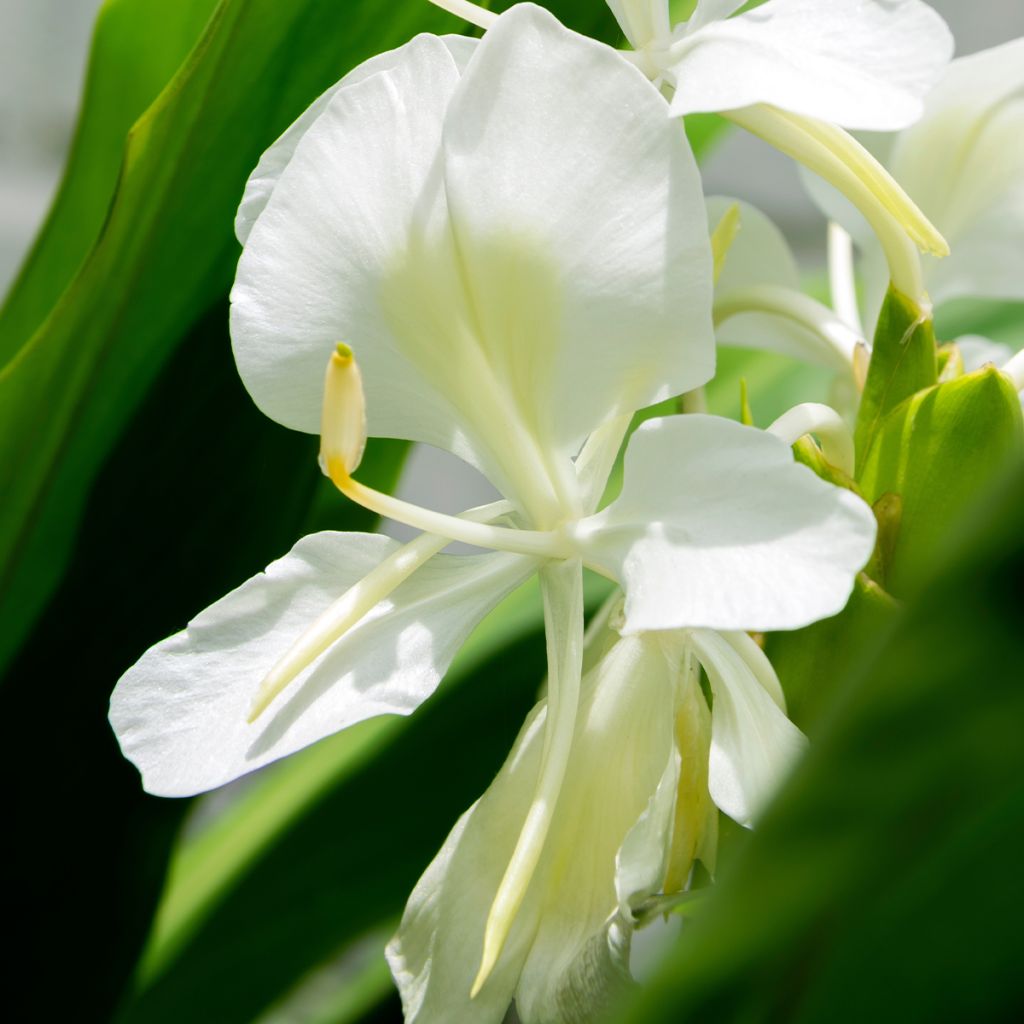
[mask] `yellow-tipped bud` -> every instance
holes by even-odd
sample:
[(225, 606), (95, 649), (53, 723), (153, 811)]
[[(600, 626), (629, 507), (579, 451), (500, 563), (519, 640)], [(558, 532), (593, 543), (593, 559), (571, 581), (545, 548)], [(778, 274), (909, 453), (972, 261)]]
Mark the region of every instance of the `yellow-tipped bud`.
[(360, 370), (350, 347), (340, 342), (329, 359), (325, 379), (321, 434), (320, 460), (323, 471), (331, 478), (347, 477), (355, 471), (362, 459), (367, 437), (365, 398)]
[(729, 252), (741, 226), (741, 216), (739, 204), (734, 203), (725, 211), (711, 235), (711, 246), (713, 258), (713, 281), (717, 284), (727, 259)]

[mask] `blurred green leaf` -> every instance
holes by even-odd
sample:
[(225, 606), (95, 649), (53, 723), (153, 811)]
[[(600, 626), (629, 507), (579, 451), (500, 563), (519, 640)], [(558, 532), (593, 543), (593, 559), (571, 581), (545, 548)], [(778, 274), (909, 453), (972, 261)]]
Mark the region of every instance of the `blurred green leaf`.
[(1024, 455), (1024, 433), (1020, 399), (1008, 378), (991, 367), (919, 392), (891, 411), (881, 422), (861, 470), (860, 481), (865, 498), (872, 503), (889, 493), (900, 496), (898, 530), (883, 585), (893, 593), (902, 596), (948, 542), (951, 528), (975, 498), (1003, 468), (1011, 455)]
[(125, 138), (131, 126), (169, 82), (200, 35), (218, 0), (106, 0), (98, 14), (91, 57), (84, 85), (80, 116), (60, 187), (46, 221), (13, 286), (0, 315), (0, 367), (13, 357), (45, 318), (100, 234), (120, 171)]
[(863, 666), (849, 675), (813, 731), (811, 749), (745, 848), (686, 930), (659, 975), (617, 1019), (638, 1024), (689, 1022), (908, 1022), (1017, 1020), (1020, 1012), (1019, 921), (1024, 904), (1020, 858), (1024, 843), (1024, 748), (1020, 741), (1024, 694), (1020, 681), (1019, 583), (1024, 573), (1024, 471), (1020, 465), (964, 519), (909, 609)]
[(915, 393), (937, 383), (937, 359), (934, 327), (931, 319), (925, 319), (916, 304), (890, 286), (881, 310), (875, 334), (868, 374), (858, 412), (855, 435), (856, 439), (858, 474), (883, 419), (897, 405)]

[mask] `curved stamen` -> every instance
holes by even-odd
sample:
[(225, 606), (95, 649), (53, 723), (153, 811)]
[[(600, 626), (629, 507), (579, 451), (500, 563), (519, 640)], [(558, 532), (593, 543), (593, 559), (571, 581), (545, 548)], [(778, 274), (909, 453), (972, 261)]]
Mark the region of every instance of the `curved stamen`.
[(863, 338), (864, 332), (857, 301), (852, 238), (846, 230), (834, 221), (829, 221), (827, 233), (827, 258), (831, 301), (834, 309), (839, 318), (848, 324)]

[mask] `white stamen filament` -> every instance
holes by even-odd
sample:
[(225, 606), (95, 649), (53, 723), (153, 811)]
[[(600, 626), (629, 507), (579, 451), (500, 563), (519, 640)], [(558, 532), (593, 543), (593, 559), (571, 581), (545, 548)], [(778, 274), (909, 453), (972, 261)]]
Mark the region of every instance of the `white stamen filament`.
[[(253, 701), (248, 720), (254, 723), (282, 691), (322, 654), (427, 561), (448, 545), (448, 538), (425, 534), (394, 552), (328, 607), (294, 643), (262, 680)], [(472, 521), (486, 521), (509, 513), (513, 509), (508, 501), (501, 501), (464, 512), (461, 516)]]
[(786, 112), (763, 104), (723, 112), (725, 117), (766, 141), (833, 185), (857, 207), (867, 220), (885, 252), (892, 282), (897, 289), (923, 307), (929, 308), (920, 259), (915, 244), (931, 254), (945, 256), (949, 251), (947, 243), (887, 172), (853, 137), (837, 127)]
[(848, 324), (863, 338), (864, 332), (857, 301), (853, 249), (853, 241), (849, 233), (840, 225), (833, 221), (829, 221), (827, 233), (827, 256), (831, 301), (837, 316)]
[(539, 531), (494, 526), (474, 522), (424, 508), (378, 491), (351, 479), (340, 464), (334, 463), (327, 466), (328, 475), (338, 489), (356, 503), (379, 515), (430, 534), (482, 548), (546, 558), (561, 559), (574, 557), (574, 552), (561, 530)]
[(541, 765), (535, 794), (513, 853), (490, 909), (485, 929), (481, 964), (470, 993), (472, 999), (477, 995), (491, 973), (504, 946), (541, 855), (560, 792), (573, 742), (580, 692), (582, 667), (583, 628), (582, 566), (577, 560), (543, 567), (540, 574), (544, 604), (549, 674), (547, 714)]
[(863, 338), (842, 319), (826, 306), (795, 290), (780, 286), (763, 285), (733, 290), (715, 298), (713, 316), (716, 327), (732, 317), (746, 313), (761, 313), (780, 317), (792, 321), (809, 332), (821, 343), (815, 348), (826, 355), (831, 366), (848, 372), (852, 370), (855, 351), (858, 344), (863, 344)]
[(429, 0), (436, 6), (480, 28), (485, 30), (491, 27), (497, 19), (497, 14), (466, 0)]
[(849, 427), (839, 414), (828, 406), (817, 403), (805, 403), (788, 410), (766, 429), (790, 446), (806, 435), (812, 434), (818, 438), (824, 456), (828, 462), (850, 476), (854, 474), (855, 458), (854, 439)]

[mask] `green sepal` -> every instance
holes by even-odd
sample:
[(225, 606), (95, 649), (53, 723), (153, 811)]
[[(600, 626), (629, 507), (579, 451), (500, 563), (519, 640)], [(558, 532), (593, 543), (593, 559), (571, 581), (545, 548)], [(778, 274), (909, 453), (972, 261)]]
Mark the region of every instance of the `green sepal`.
[(1020, 400), (1009, 379), (992, 367), (988, 367), (923, 391), (903, 402), (882, 419), (858, 478), (865, 499), (875, 504), (886, 495), (899, 495), (901, 506), (898, 539), (893, 543), (883, 579), (893, 594), (904, 595), (935, 554), (943, 549), (951, 528), (980, 489), (1003, 470), (1011, 457), (1024, 454), (1024, 435)]
[(938, 379), (937, 354), (933, 323), (914, 301), (890, 286), (880, 313), (866, 382), (859, 409), (855, 433), (858, 474), (884, 417), (901, 402), (918, 392), (936, 384)]
[(808, 435), (798, 439), (792, 446), (795, 460), (811, 469), (816, 475), (826, 482), (849, 490), (859, 495), (859, 490), (854, 480), (845, 472), (828, 461), (819, 447)]

